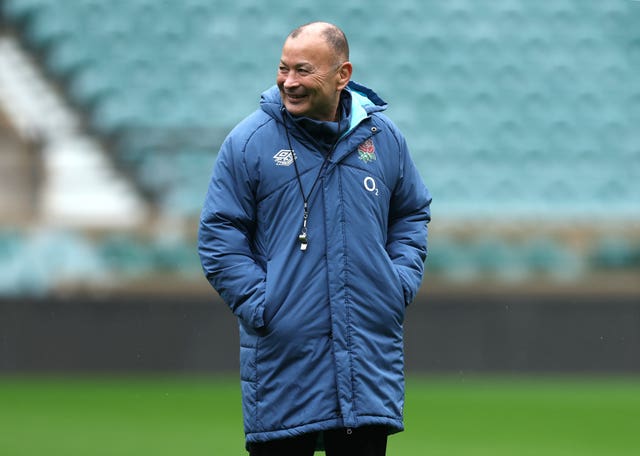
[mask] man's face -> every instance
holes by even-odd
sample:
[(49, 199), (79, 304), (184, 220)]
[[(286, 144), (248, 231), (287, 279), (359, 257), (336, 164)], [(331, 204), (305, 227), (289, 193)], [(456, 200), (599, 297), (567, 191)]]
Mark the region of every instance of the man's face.
[(277, 83), (284, 106), (293, 116), (304, 116), (323, 121), (334, 121), (336, 114), (340, 92), (346, 83), (342, 79), (339, 65), (326, 42), (317, 36), (307, 33), (303, 33), (294, 38), (289, 37), (284, 44), (277, 76)]

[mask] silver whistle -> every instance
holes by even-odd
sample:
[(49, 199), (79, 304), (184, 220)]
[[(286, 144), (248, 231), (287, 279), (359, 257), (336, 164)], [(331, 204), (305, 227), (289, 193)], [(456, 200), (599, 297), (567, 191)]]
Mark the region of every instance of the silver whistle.
[(304, 251), (307, 249), (308, 243), (308, 239), (306, 233), (301, 233), (298, 237), (298, 239), (300, 243), (300, 250)]
[(298, 239), (300, 243), (300, 250), (305, 251), (308, 245), (307, 230), (307, 220), (309, 215), (307, 200), (304, 201), (304, 206), (303, 221), (301, 233), (299, 234)]

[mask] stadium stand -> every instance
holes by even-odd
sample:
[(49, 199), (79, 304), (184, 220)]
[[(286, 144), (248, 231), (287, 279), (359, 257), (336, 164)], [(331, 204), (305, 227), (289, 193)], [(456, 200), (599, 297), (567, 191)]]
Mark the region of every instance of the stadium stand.
[(131, 185), (115, 171), (108, 157), (97, 142), (82, 132), (77, 118), (60, 97), (41, 76), (34, 66), (12, 39), (5, 37), (0, 40), (0, 104), (9, 114), (22, 137), (31, 138), (41, 144), (40, 153), (44, 175), (39, 204), (43, 222), (50, 224), (73, 223), (86, 226), (95, 225), (102, 227), (128, 225), (144, 215), (144, 208)]
[[(1, 4), (4, 20), (82, 119), (82, 129), (107, 147), (116, 170), (132, 177), (135, 186), (160, 215), (192, 224), (197, 217), (216, 152), (228, 129), (257, 106), (258, 94), (272, 83), (284, 33), (297, 25), (320, 17), (340, 24), (350, 37), (356, 79), (376, 89), (390, 104), (389, 113), (405, 133), (415, 159), (434, 196), (434, 218), (430, 270), (461, 281), (490, 275), (512, 282), (543, 274), (566, 280), (583, 276), (587, 270), (638, 269), (640, 206), (640, 48), (640, 3), (621, 0), (532, 2), (521, 0), (478, 2), (471, 0), (382, 2), (282, 2), (178, 0), (67, 0), (6, 0)], [(150, 234), (142, 244), (135, 233), (94, 245), (97, 258), (109, 257), (108, 268), (144, 272), (174, 262), (197, 274), (189, 240), (157, 256), (145, 250), (162, 250), (163, 241)], [(548, 231), (548, 226), (577, 227), (577, 240)], [(499, 226), (526, 226), (520, 237), (506, 239)]]
[(33, 217), (33, 200), (37, 192), (38, 182), (38, 166), (34, 151), (23, 144), (9, 126), (8, 121), (0, 114), (0, 164), (0, 213), (6, 221), (16, 221), (27, 222)]

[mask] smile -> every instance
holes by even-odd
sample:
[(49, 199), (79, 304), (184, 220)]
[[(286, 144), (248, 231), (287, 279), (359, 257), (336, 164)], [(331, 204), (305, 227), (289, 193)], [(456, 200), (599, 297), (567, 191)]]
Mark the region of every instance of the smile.
[(294, 101), (298, 101), (303, 99), (307, 96), (305, 95), (301, 95), (285, 93), (286, 97), (291, 100)]

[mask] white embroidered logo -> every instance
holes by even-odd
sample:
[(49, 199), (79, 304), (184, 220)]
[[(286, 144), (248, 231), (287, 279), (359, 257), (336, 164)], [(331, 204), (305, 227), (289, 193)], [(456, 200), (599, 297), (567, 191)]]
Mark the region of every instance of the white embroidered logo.
[(364, 187), (367, 191), (372, 192), (377, 196), (379, 195), (379, 191), (375, 180), (373, 177), (368, 176), (363, 180)]
[(278, 166), (290, 166), (293, 162), (295, 155), (292, 150), (288, 150), (282, 149), (273, 156), (275, 164)]

